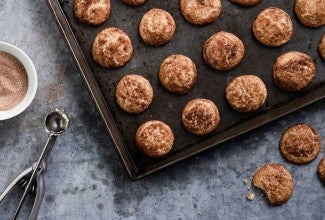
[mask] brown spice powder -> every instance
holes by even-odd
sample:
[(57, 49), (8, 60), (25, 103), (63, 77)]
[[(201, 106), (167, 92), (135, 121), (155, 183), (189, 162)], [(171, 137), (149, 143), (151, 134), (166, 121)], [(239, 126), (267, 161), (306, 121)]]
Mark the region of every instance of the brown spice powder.
[(27, 93), (28, 85), (28, 80), (27, 73), (22, 63), (15, 57), (9, 54), (4, 52), (0, 52), (0, 111), (5, 111), (13, 108), (19, 104), (23, 99)]

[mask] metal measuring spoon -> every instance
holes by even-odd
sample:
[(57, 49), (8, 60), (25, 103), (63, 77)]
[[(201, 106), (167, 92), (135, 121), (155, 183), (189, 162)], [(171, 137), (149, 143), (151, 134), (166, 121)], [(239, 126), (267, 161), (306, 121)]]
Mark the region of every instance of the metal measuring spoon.
[[(44, 193), (44, 182), (42, 174), (46, 168), (46, 162), (49, 155), (53, 147), (57, 137), (58, 136), (68, 129), (69, 125), (69, 119), (66, 114), (61, 111), (56, 109), (56, 110), (48, 115), (45, 119), (46, 131), (49, 135), (47, 142), (38, 161), (32, 165), (32, 174), (29, 180), (19, 204), (14, 216), (13, 219), (17, 219), (19, 213), (28, 193), (33, 185), (35, 178), (37, 182), (36, 187), (41, 187), (36, 194), (35, 200), (31, 214), (29, 219), (36, 219), (39, 209)], [(41, 180), (39, 184), (38, 180)], [(37, 191), (36, 189), (32, 191)]]

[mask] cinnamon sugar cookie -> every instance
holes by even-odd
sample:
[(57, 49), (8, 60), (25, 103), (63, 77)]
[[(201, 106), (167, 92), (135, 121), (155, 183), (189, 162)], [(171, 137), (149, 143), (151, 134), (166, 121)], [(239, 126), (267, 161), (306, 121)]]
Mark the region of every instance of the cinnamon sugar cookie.
[(115, 94), (116, 100), (120, 107), (125, 111), (129, 113), (138, 113), (142, 112), (148, 108), (151, 103), (153, 99), (153, 90), (151, 85), (149, 81), (142, 76), (134, 74), (130, 74), (123, 77), (119, 82), (116, 88)]
[(155, 8), (153, 8), (144, 14), (141, 20), (139, 27), (139, 32), (141, 37), (146, 44), (153, 46), (160, 46), (170, 41), (172, 38), (175, 32), (176, 28), (176, 24), (173, 18), (168, 12), (161, 9)]
[(75, 15), (79, 20), (89, 24), (95, 25), (99, 25), (106, 21), (108, 18), (110, 14), (110, 10), (111, 6), (110, 0), (74, 0), (74, 11)]
[(153, 120), (142, 124), (138, 129), (136, 133), (135, 138), (136, 144), (139, 150), (143, 152), (149, 156), (154, 158), (161, 157), (167, 154), (171, 149), (173, 145), (174, 141), (174, 137), (173, 133), (171, 129), (168, 125), (161, 121)]
[(287, 43), (292, 38), (293, 30), (293, 25), (289, 15), (284, 11), (278, 8), (274, 7), (270, 7), (260, 12), (256, 18), (253, 24), (253, 32), (257, 40), (264, 45), (273, 47), (277, 47)]
[(106, 28), (97, 34), (92, 47), (92, 54), (94, 61), (98, 63), (104, 67), (112, 68), (116, 68), (121, 67), (127, 63), (131, 59), (133, 52), (133, 47), (130, 39), (127, 34), (120, 29), (116, 28)]
[(180, 0), (180, 8), (183, 16), (184, 16), (187, 21), (195, 25), (205, 25), (214, 22), (220, 15), (222, 8), (221, 1), (219, 0), (203, 0), (205, 1), (199, 0)]
[(320, 162), (318, 166), (317, 173), (318, 171), (318, 175), (320, 179), (322, 182), (323, 183), (325, 184), (325, 156)]
[(311, 57), (303, 53), (292, 51), (284, 54), (279, 57), (276, 61), (273, 67), (273, 78), (276, 85), (280, 88), (284, 90), (289, 92), (293, 92), (298, 91), (309, 85), (315, 76), (316, 72), (316, 67), (314, 62)]
[(295, 5), (295, 12), (300, 22), (306, 26), (311, 27), (319, 27), (325, 25), (325, 0), (296, 0)]
[(254, 6), (260, 3), (262, 0), (229, 0), (232, 2), (238, 5), (246, 7)]
[(206, 99), (198, 98), (200, 99), (195, 99), (187, 103), (182, 113), (182, 123), (185, 128), (192, 133), (196, 135), (205, 135), (215, 130), (219, 124), (220, 120), (219, 112), (217, 106), (211, 101)]
[(206, 63), (213, 68), (220, 70), (230, 70), (236, 67), (241, 61), (244, 55), (244, 46), (242, 42), (238, 37), (231, 33), (220, 31), (209, 38), (205, 43), (203, 49), (203, 57)]
[(136, 6), (144, 4), (147, 0), (122, 0), (123, 2), (129, 5)]
[(197, 72), (195, 63), (189, 58), (185, 56), (180, 54), (175, 54), (177, 55), (172, 55), (166, 58), (161, 65), (159, 71), (159, 79), (163, 86), (168, 90), (172, 92), (183, 94), (188, 92), (194, 85), (197, 76)]
[(308, 163), (314, 160), (318, 155), (320, 151), (321, 147), (321, 140), (319, 135), (315, 129), (311, 126), (307, 124), (297, 124), (288, 128), (284, 133), (280, 141), (280, 149), (281, 155), (289, 161), (298, 164), (303, 164)]
[(267, 164), (260, 168), (254, 175), (252, 181), (253, 185), (263, 190), (266, 194), (269, 200), (270, 204), (274, 206), (276, 205), (280, 205), (288, 201), (291, 197), (293, 193), (294, 188), (294, 184), (293, 179), (290, 173), (284, 166), (277, 164)]
[(266, 87), (262, 80), (258, 77), (253, 75), (243, 75), (236, 78), (229, 83), (226, 89), (225, 95), (230, 105), (236, 110), (240, 112), (247, 112), (254, 111), (262, 107), (267, 97), (267, 92)]

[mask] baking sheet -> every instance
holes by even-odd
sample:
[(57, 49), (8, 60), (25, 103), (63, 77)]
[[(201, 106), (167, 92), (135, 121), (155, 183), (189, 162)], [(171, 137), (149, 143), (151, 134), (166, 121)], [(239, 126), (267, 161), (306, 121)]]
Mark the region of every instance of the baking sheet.
[[(111, 0), (112, 8), (109, 20), (102, 25), (96, 27), (84, 24), (75, 19), (73, 12), (73, 0), (48, 0), (51, 9), (60, 27), (99, 110), (131, 178), (137, 179), (162, 168), (273, 120), (322, 98), (325, 97), (325, 65), (317, 53), (317, 47), (324, 31), (324, 27), (318, 29), (305, 27), (299, 23), (294, 14), (294, 1), (288, 0), (264, 1), (257, 6), (250, 8), (242, 8), (232, 4), (227, 0), (222, 0), (223, 10), (219, 19), (211, 25), (200, 27), (192, 25), (185, 20), (180, 13), (178, 0), (163, 1), (155, 0), (149, 0), (146, 4), (136, 7), (127, 6), (119, 0)], [(277, 88), (272, 81), (272, 67), (277, 57), (283, 53), (292, 50), (297, 50), (308, 54), (315, 60), (318, 72), (313, 82), (303, 91), (296, 93), (287, 93)], [(121, 28), (130, 36), (134, 49), (133, 58), (121, 69), (106, 69), (93, 62), (91, 55), (91, 48), (93, 40), (98, 32), (104, 28), (113, 26)], [(251, 32), (251, 26), (257, 14), (265, 7), (276, 6), (286, 11), (290, 16), (294, 25), (294, 32), (293, 39), (287, 44), (278, 48), (270, 48), (263, 46), (256, 41)], [(202, 56), (202, 47), (206, 39), (216, 32), (221, 30), (233, 33), (241, 39), (245, 46), (245, 55), (240, 65), (233, 70), (225, 72), (215, 70), (205, 65)], [(261, 110), (251, 113), (238, 113), (230, 107), (224, 96), (224, 91), (227, 83), (235, 77), (244, 74), (254, 74), (262, 78), (268, 88), (268, 98), (266, 104)], [(157, 75), (161, 63), (165, 57), (177, 53), (181, 53), (191, 58), (197, 64), (198, 76), (195, 87), (187, 95), (176, 95), (167, 91), (160, 85)], [(153, 103), (144, 113), (136, 115), (127, 114), (119, 108), (114, 99), (115, 88), (120, 78), (131, 73), (143, 74), (151, 83), (155, 94)], [(162, 159), (152, 159), (139, 152), (135, 147), (134, 136), (138, 126), (144, 122), (153, 119), (163, 120), (172, 127), (175, 135), (175, 142), (172, 151)], [(216, 131), (204, 137), (198, 137), (191, 134), (184, 129), (181, 124), (181, 113), (186, 102), (198, 97), (207, 98), (215, 102), (219, 109), (221, 117), (221, 123)], [(138, 33), (138, 25), (143, 14), (153, 7), (161, 8), (171, 13), (175, 20), (177, 25), (176, 33), (171, 42), (161, 47), (151, 47), (144, 44)]]

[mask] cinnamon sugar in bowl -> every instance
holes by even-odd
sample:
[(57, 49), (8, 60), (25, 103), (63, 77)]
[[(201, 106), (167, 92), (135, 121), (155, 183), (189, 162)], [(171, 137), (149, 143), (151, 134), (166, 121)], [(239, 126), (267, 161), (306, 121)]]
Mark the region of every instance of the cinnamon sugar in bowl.
[(36, 93), (37, 87), (37, 74), (34, 66), (32, 62), (28, 56), (21, 50), (15, 46), (4, 42), (0, 42), (0, 120), (3, 120), (11, 118), (19, 114), (25, 110), (29, 106), (33, 99)]

